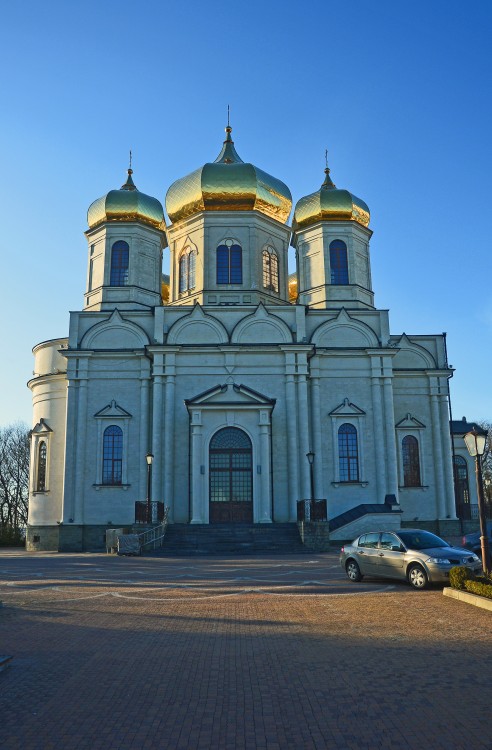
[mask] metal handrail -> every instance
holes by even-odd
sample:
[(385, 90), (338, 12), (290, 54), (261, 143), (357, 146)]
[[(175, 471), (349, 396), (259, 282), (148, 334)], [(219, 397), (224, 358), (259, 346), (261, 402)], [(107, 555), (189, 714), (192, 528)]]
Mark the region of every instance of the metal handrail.
[(163, 519), (160, 524), (137, 535), (138, 537), (141, 549), (143, 549), (148, 545), (153, 545), (152, 549), (156, 549), (156, 546), (162, 547), (162, 540), (164, 539), (168, 523), (168, 518), (169, 508), (165, 506)]

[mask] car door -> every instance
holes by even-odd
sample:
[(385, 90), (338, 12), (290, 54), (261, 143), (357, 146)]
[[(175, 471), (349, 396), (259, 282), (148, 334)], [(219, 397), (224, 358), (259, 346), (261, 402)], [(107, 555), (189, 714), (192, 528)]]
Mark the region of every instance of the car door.
[(378, 547), (379, 537), (379, 533), (368, 533), (361, 536), (358, 541), (357, 550), (357, 556), (361, 572), (365, 575), (376, 575), (378, 571), (379, 553)]
[(405, 552), (401, 542), (395, 534), (388, 532), (381, 533), (378, 555), (378, 575), (396, 578), (405, 578), (404, 563), (404, 556)]

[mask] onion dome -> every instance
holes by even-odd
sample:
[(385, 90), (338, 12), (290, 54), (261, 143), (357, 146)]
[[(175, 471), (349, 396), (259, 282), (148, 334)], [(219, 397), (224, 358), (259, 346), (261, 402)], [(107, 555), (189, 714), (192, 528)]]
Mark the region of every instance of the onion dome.
[(347, 190), (337, 188), (330, 177), (330, 170), (327, 166), (325, 170), (326, 177), (321, 187), (318, 191), (300, 199), (295, 206), (293, 225), (294, 230), (308, 226), (321, 221), (353, 221), (365, 227), (369, 226), (370, 216), (369, 209), (365, 202), (355, 196)]
[(156, 199), (137, 190), (132, 178), (133, 169), (129, 168), (126, 181), (119, 190), (112, 190), (92, 203), (88, 210), (88, 224), (91, 229), (103, 222), (110, 221), (139, 221), (164, 230), (164, 216), (162, 204)]
[(288, 275), (288, 292), (289, 302), (296, 304), (297, 299), (298, 295), (298, 281), (297, 272), (294, 272)]
[(248, 211), (257, 210), (283, 223), (287, 222), (292, 206), (292, 198), (289, 189), (283, 182), (261, 170), (252, 164), (243, 162), (237, 153), (231, 136), (232, 128), (228, 125), (226, 129), (226, 138), (219, 156), (213, 163), (209, 163), (173, 183), (167, 192), (166, 199), (166, 209), (170, 220), (174, 223), (204, 211)]

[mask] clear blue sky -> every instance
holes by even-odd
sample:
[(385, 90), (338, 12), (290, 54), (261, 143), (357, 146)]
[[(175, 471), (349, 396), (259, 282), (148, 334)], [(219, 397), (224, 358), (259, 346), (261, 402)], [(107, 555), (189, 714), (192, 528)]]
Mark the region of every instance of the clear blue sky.
[(492, 270), (490, 228), (492, 32), (492, 3), (448, 0), (313, 2), (144, 2), (28, 2), (3, 7), (0, 37), (2, 274), (1, 317), (3, 364), (0, 370), (0, 426), (19, 419), (31, 423), (30, 391), (25, 387), (33, 368), (31, 349), (36, 342), (68, 334), (68, 311), (82, 308), (86, 274), (86, 210), (93, 200), (124, 181), (130, 147), (133, 151), (136, 186), (163, 201), (170, 183), (218, 155), (229, 103), (234, 136), (238, 154), (288, 183), (295, 200), (319, 187), (323, 179), (324, 151), (328, 147), (333, 180), (365, 200), (371, 209), (373, 282), (377, 307), (390, 308), (392, 333), (448, 333), (449, 362), (457, 369), (452, 382), (453, 416), (492, 420)]

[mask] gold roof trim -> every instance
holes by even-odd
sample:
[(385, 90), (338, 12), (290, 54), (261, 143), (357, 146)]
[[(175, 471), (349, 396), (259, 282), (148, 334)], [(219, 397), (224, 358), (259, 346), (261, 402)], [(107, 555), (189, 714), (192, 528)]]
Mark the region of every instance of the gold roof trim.
[(166, 209), (170, 220), (174, 223), (190, 217), (202, 211), (246, 211), (257, 210), (283, 223), (288, 220), (292, 206), (292, 198), (288, 187), (281, 181), (256, 167), (252, 164), (243, 162), (237, 153), (231, 135), (232, 129), (228, 124), (222, 149), (215, 161), (209, 163), (171, 184), (166, 196)]

